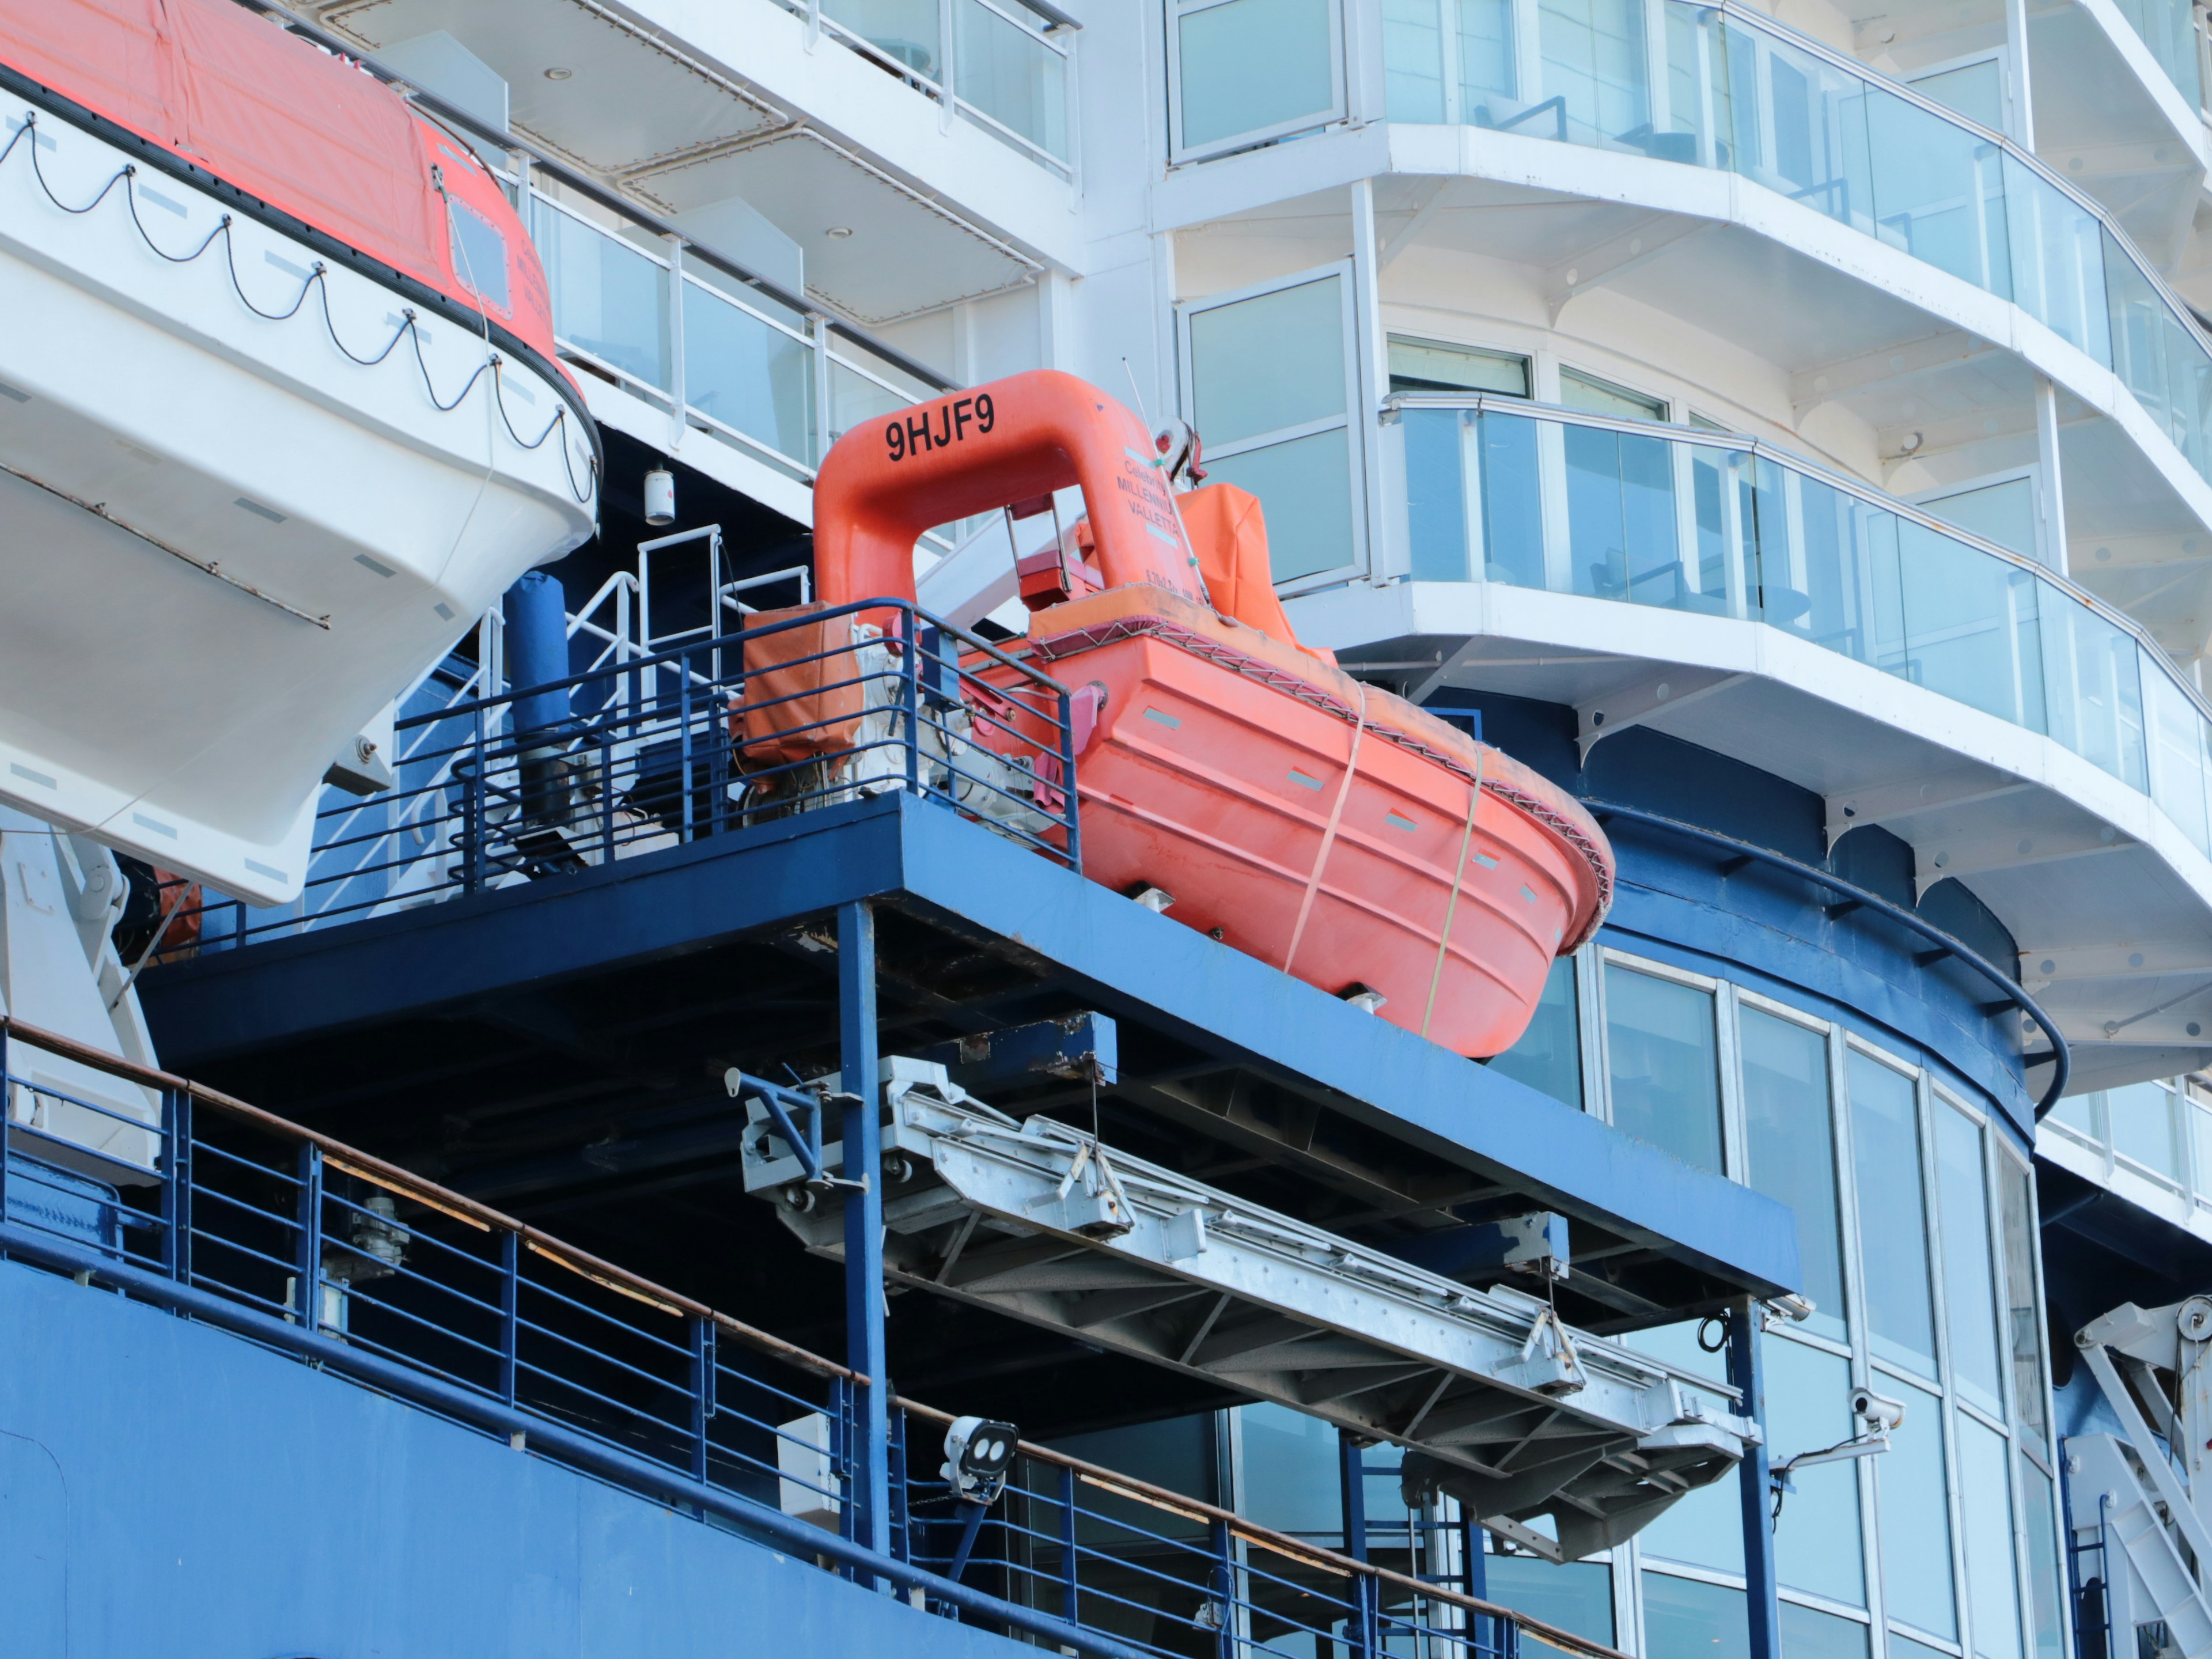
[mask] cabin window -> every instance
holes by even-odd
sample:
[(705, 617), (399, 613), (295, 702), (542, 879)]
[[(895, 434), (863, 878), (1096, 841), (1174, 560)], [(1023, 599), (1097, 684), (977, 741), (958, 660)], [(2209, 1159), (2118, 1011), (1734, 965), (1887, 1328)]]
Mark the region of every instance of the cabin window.
[(448, 198), (453, 269), (464, 285), (490, 306), (503, 312), (512, 311), (506, 238), (495, 224), (463, 202)]

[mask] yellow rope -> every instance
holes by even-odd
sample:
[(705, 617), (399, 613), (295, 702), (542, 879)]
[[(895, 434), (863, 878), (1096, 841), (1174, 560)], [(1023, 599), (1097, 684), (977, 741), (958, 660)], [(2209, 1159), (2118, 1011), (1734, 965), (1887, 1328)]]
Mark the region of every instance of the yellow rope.
[(1325, 867), (1339, 831), (1341, 817), (1356, 771), (1357, 761), (1365, 729), (1366, 705), (1365, 685), (1360, 683), (1358, 716), (1342, 781), (1325, 830), (1317, 857), (1304, 891), (1290, 945), (1282, 963), (1282, 971), (1289, 972), (1298, 949)]
[(1433, 1015), (1465, 870), (1481, 795), (1482, 775), (1487, 752), (1479, 750), (1467, 818), (1454, 872), (1453, 884), (1439, 942), (1420, 1033), (1426, 1037)]

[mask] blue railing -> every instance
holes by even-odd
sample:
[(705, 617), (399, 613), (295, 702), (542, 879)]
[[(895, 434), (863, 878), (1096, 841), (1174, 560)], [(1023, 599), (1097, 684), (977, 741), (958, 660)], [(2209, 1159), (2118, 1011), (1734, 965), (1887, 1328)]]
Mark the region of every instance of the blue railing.
[[(979, 1517), (936, 1474), (944, 1412), (903, 1400), (890, 1413), (890, 1553), (880, 1555), (856, 1541), (858, 1395), (871, 1380), (381, 1161), (201, 1086), (0, 1018), (0, 1256), (106, 1285), (301, 1358), (738, 1531), (863, 1582), (888, 1582), (939, 1614), (1100, 1658), (1373, 1658), (1415, 1651), (1438, 1659), (1516, 1659), (1522, 1629), (1589, 1659), (1621, 1659), (1607, 1649), (1463, 1593), (1472, 1526), (1409, 1521), (1403, 1572), (1255, 1525), (1231, 1512), (1024, 1442), (1008, 1490)], [(1460, 1555), (1444, 1573), (1415, 1570), (1445, 1532)]]
[(290, 906), (258, 910), (224, 899), (196, 909), (202, 947), (386, 912), (432, 899), (556, 877), (896, 790), (937, 801), (1054, 860), (1080, 868), (1073, 729), (1067, 689), (993, 644), (899, 601), (872, 601), (762, 615), (735, 632), (498, 696), (460, 702), (398, 722), (398, 782), (391, 790), (327, 806), (319, 814), (306, 892)]

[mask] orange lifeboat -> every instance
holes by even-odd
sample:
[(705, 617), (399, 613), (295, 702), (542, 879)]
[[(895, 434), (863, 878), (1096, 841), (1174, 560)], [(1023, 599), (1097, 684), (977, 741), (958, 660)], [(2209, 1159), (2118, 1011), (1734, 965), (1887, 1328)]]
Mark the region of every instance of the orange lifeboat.
[(1264, 578), (1265, 538), (1256, 501), (1218, 486), (1177, 499), (1170, 493), (1145, 428), (1124, 406), (1074, 376), (1037, 370), (877, 419), (848, 433), (827, 457), (816, 485), (817, 594), (828, 605), (915, 596), (912, 550), (927, 527), (1080, 487), (1102, 588), (1034, 611), (1023, 653), (1077, 693), (1077, 779), (1084, 874), (1121, 891), (1163, 890), (1170, 916), (1336, 995), (1362, 998), (1384, 1018), (1473, 1057), (1502, 1052), (1526, 1029), (1552, 962), (1594, 933), (1611, 901), (1613, 856), (1599, 827), (1572, 798), (1508, 757), (1299, 646)]

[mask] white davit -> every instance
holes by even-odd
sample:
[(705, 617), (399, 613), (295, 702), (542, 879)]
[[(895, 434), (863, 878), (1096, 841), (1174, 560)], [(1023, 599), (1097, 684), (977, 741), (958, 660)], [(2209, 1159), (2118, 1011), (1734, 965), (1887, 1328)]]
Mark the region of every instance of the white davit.
[(169, 0), (164, 30), (149, 44), (124, 0), (0, 0), (0, 799), (260, 904), (288, 902), (302, 887), (319, 782), (331, 760), (526, 569), (566, 553), (593, 532), (598, 434), (553, 353), (543, 271), (499, 185), (464, 148), (371, 77), (220, 0)]

